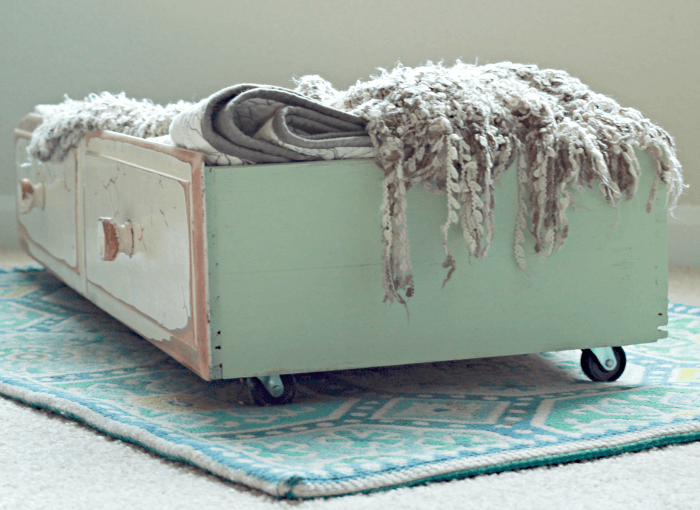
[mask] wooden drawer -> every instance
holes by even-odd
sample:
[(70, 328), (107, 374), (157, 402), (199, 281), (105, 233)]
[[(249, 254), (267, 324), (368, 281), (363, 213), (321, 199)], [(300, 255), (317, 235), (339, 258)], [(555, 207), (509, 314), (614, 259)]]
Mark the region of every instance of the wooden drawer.
[(48, 198), (53, 197), (63, 219), (49, 218), (45, 209), (20, 215), (20, 237), (29, 252), (48, 267), (60, 258), (63, 268), (77, 267), (77, 280), (55, 271), (67, 283), (205, 379), (234, 378), (518, 354), (652, 342), (665, 336), (667, 293), (667, 259), (665, 186), (661, 186), (651, 215), (645, 209), (654, 173), (649, 156), (639, 153), (642, 169), (638, 195), (615, 210), (593, 189), (577, 197), (577, 209), (569, 214), (570, 235), (562, 249), (544, 261), (534, 252), (532, 239), (526, 234), (526, 257), (531, 280), (517, 266), (512, 251), (518, 203), (517, 173), (511, 167), (496, 183), (496, 237), (486, 259), (470, 260), (459, 228), (454, 228), (449, 247), (459, 267), (445, 287), (440, 227), (445, 219), (445, 198), (414, 186), (408, 194), (408, 220), (416, 293), (409, 301), (410, 322), (403, 306), (382, 303), (380, 215), (382, 173), (372, 161), (337, 161), (230, 167), (203, 167), (201, 154), (110, 132), (89, 133), (67, 162), (49, 171), (22, 159), (27, 136), (18, 136), (18, 177), (50, 184)]
[[(203, 377), (210, 378), (205, 288), (206, 278), (203, 248), (203, 214), (201, 180), (202, 163), (200, 155), (187, 151), (180, 153), (171, 150), (167, 153), (148, 149), (154, 145), (129, 137), (105, 134), (87, 137), (83, 177), (85, 240), (86, 296), (114, 316), (127, 324)], [(198, 309), (204, 312), (197, 317)]]
[(41, 163), (29, 157), (26, 151), (31, 133), (19, 131), (16, 133), (15, 156), (17, 185), (18, 229), (25, 244), (25, 249), (65, 280), (75, 285), (80, 285), (78, 218), (77, 210), (78, 192), (77, 173), (79, 149), (72, 149), (62, 163)]

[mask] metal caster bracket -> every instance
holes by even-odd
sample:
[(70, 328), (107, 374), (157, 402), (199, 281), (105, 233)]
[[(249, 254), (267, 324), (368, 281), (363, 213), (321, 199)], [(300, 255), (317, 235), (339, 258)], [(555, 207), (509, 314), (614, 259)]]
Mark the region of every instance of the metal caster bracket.
[(279, 375), (270, 375), (268, 376), (261, 376), (257, 377), (271, 396), (276, 398), (281, 397), (284, 392), (284, 383)]
[(607, 371), (613, 371), (617, 366), (617, 361), (612, 347), (602, 347), (598, 348), (592, 348), (590, 349), (597, 359), (602, 367)]
[(249, 401), (259, 406), (285, 404), (291, 402), (297, 392), (297, 384), (294, 376), (290, 374), (284, 375), (276, 375), (249, 377), (244, 379), (244, 389), (248, 392)]

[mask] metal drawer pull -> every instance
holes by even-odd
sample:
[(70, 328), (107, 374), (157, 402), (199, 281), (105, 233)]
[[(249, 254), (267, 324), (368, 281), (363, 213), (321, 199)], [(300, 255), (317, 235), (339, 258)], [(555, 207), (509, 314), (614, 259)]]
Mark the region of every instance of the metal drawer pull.
[(29, 179), (25, 178), (19, 182), (18, 191), (18, 202), (21, 214), (28, 214), (35, 206), (43, 210), (45, 207), (45, 188), (43, 183), (33, 184)]
[(118, 224), (113, 218), (101, 217), (98, 221), (98, 246), (100, 257), (106, 261), (113, 261), (117, 256), (119, 252), (124, 253), (130, 257), (133, 255), (134, 241), (132, 223), (129, 221), (122, 225)]

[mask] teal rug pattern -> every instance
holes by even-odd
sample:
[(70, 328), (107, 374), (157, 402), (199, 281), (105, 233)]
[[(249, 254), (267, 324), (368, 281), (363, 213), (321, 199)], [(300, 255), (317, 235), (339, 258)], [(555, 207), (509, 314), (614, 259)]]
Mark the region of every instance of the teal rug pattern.
[(669, 303), (668, 338), (653, 343), (626, 347), (627, 369), (616, 383), (593, 383), (580, 371), (580, 350), (563, 352), (297, 375), (300, 391), (293, 403), (275, 408), (246, 405), (240, 381), (205, 382), (37, 266), (0, 270), (0, 394), (73, 418), (120, 439), (138, 444), (164, 457), (189, 463), (229, 480), (250, 486), (281, 498), (299, 499), (357, 493), (606, 456), (700, 439), (700, 308)]

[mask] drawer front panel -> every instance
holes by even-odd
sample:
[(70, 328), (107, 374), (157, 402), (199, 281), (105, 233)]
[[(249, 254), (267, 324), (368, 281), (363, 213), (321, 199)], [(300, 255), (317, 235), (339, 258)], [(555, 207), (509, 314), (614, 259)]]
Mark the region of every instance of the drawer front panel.
[(191, 260), (189, 234), (188, 182), (128, 164), (112, 158), (86, 154), (85, 167), (90, 170), (85, 173), (85, 240), (87, 279), (121, 301), (133, 307), (171, 332), (188, 328), (192, 314)]
[(77, 268), (77, 249), (76, 184), (77, 167), (76, 149), (72, 150), (62, 163), (40, 163), (27, 154), (26, 149), (29, 142), (28, 138), (18, 137), (15, 146), (15, 158), (16, 162), (18, 214), (19, 222), (26, 232), (29, 238), (52, 256), (73, 268)]

